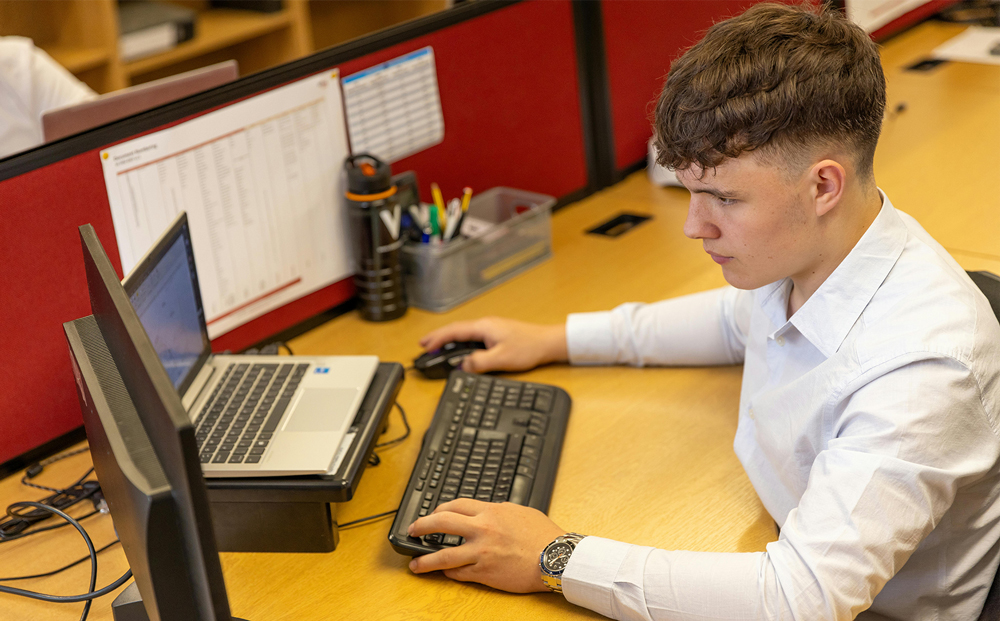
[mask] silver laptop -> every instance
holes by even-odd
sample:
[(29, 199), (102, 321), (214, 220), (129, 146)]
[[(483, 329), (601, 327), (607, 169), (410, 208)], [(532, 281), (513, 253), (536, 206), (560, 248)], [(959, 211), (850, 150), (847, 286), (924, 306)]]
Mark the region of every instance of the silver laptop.
[(234, 59), (217, 64), (104, 94), (92, 100), (48, 110), (42, 113), (41, 119), (44, 141), (49, 142), (140, 113), (236, 80), (239, 76), (238, 66)]
[(351, 426), (378, 366), (377, 356), (290, 356), (212, 355), (186, 214), (182, 212), (123, 282), (125, 290), (194, 423), (202, 467), (206, 476), (223, 477), (322, 474), (331, 470), (341, 444)]

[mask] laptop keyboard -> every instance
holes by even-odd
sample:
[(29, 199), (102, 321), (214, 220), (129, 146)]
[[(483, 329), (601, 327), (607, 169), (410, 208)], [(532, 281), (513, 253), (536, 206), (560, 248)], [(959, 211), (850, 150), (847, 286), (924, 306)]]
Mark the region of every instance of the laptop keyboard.
[(291, 364), (259, 364), (241, 363), (228, 365), (197, 419), (196, 438), (202, 464), (220, 464), (259, 463), (280, 421), (308, 368), (309, 363)]

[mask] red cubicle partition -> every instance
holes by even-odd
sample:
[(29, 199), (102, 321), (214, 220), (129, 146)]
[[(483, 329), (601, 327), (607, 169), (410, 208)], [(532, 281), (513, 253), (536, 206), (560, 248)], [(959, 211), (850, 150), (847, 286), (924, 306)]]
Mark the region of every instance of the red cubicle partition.
[(615, 169), (621, 173), (646, 160), (647, 140), (652, 136), (651, 117), (654, 105), (673, 60), (701, 38), (705, 30), (715, 22), (739, 13), (759, 0), (633, 0), (629, 1), (605, 0), (601, 4), (609, 93)]
[[(0, 336), (7, 352), (0, 364), (0, 465), (80, 426), (81, 419), (61, 323), (90, 314), (77, 227), (91, 222), (119, 272), (120, 262), (99, 157), (101, 149), (221, 107), (286, 82), (336, 67), (345, 75), (430, 44), (434, 49), (445, 127), (444, 142), (395, 164), (394, 170), (416, 169), (425, 199), (429, 182), (437, 181), (447, 195), (457, 195), (466, 184), (477, 190), (503, 184), (563, 197), (586, 188), (587, 182), (571, 2), (559, 0), (546, 2), (474, 3), (335, 48), (141, 115), (0, 162)], [(351, 298), (354, 286), (346, 279), (298, 300), (215, 339), (213, 350), (242, 349)]]

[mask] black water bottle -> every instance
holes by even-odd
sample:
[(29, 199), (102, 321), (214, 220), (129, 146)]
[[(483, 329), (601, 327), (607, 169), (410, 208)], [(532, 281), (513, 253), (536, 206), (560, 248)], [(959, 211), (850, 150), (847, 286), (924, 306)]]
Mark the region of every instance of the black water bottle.
[(396, 196), (397, 188), (392, 185), (390, 166), (367, 153), (346, 158), (347, 186), (346, 198), (354, 241), (357, 269), (354, 279), (360, 301), (360, 312), (363, 318), (370, 321), (385, 321), (401, 317), (407, 311), (399, 253), (404, 240), (400, 230), (402, 211)]

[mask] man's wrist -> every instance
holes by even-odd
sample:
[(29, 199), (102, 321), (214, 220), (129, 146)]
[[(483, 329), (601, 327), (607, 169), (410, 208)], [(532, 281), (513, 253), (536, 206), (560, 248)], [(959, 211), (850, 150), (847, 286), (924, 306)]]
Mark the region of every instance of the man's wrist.
[(552, 363), (562, 363), (568, 361), (568, 347), (565, 323), (555, 325), (545, 326), (546, 330), (546, 339), (547, 343), (546, 352), (546, 358), (545, 362)]
[(585, 536), (580, 534), (571, 532), (556, 538), (543, 549), (539, 557), (539, 566), (543, 584), (551, 591), (562, 593), (562, 576), (577, 545)]

